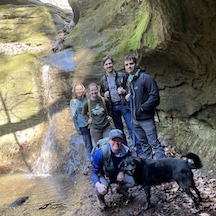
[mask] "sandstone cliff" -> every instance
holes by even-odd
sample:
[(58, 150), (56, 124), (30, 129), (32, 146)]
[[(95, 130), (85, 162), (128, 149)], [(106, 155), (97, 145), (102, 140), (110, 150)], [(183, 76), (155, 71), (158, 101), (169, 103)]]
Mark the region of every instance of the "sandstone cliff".
[[(161, 1), (153, 0), (144, 0), (139, 2), (132, 0), (107, 1), (103, 0), (99, 1), (92, 0), (84, 1), (68, 1), (71, 2), (76, 2), (80, 10), (80, 19), (76, 27), (65, 42), (65, 46), (72, 45), (76, 51), (77, 61), (77, 67), (75, 81), (79, 80), (88, 83), (90, 79), (98, 80), (103, 73), (101, 62), (102, 57), (108, 54), (113, 55), (116, 62), (115, 65), (117, 70), (122, 70), (124, 56), (129, 53), (135, 53), (139, 58), (139, 64), (147, 69), (148, 73), (155, 77), (160, 89), (161, 103), (159, 107), (161, 122), (159, 125), (159, 130), (166, 134), (171, 143), (175, 145), (182, 151), (192, 151), (197, 153), (202, 156), (211, 173), (215, 168), (216, 163), (215, 159), (216, 151), (215, 145), (216, 133), (216, 118), (214, 113), (216, 106), (215, 87), (216, 83), (215, 60), (215, 50), (216, 46), (215, 37), (215, 18), (216, 1), (205, 1), (181, 0), (174, 1), (170, 0)], [(85, 73), (85, 78), (79, 75)]]
[[(204, 1), (182, 0), (173, 1), (169, 0), (160, 1), (154, 0), (145, 0), (141, 1), (129, 0), (107, 1), (85, 0), (69, 1), (73, 9), (76, 26), (64, 41), (64, 49), (70, 48), (74, 50), (76, 62), (76, 72), (65, 74), (54, 71), (54, 80), (49, 86), (55, 90), (48, 103), (44, 99), (44, 85), (42, 77), (41, 65), (38, 61), (40, 57), (51, 53), (52, 44), (58, 36), (58, 31), (64, 25), (65, 21), (69, 22), (72, 16), (62, 10), (34, 1), (11, 0), (0, 2), (1, 35), (0, 42), (1, 67), (0, 71), (1, 91), (1, 123), (0, 128), (2, 165), (6, 165), (15, 170), (21, 161), (24, 168), (26, 163), (31, 165), (33, 160), (37, 157), (35, 153), (42, 141), (47, 127), (47, 107), (52, 107), (54, 114), (56, 107), (60, 107), (57, 118), (59, 127), (55, 131), (57, 135), (56, 140), (67, 145), (72, 128), (68, 104), (69, 97), (66, 93), (72, 84), (78, 81), (87, 84), (92, 81), (97, 82), (103, 73), (101, 62), (102, 57), (109, 54), (114, 56), (116, 70), (122, 70), (124, 56), (129, 53), (133, 53), (138, 56), (140, 65), (145, 68), (156, 80), (160, 89), (161, 103), (158, 108), (161, 121), (158, 125), (159, 132), (163, 133), (169, 143), (176, 146), (182, 151), (192, 151), (199, 154), (203, 159), (205, 168), (210, 173), (215, 173), (215, 160), (216, 118), (214, 114), (216, 103), (215, 90), (216, 79), (215, 42), (215, 14), (216, 2), (211, 0)], [(60, 146), (59, 150), (64, 155), (67, 151), (67, 147)]]

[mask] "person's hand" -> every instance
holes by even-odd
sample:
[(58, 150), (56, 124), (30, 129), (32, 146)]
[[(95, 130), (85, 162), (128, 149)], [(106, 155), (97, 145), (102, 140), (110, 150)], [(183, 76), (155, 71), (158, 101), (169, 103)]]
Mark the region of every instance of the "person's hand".
[(125, 94), (125, 89), (122, 88), (124, 87), (118, 87), (117, 91), (119, 95), (120, 94)]
[(92, 118), (89, 118), (88, 120), (88, 124), (91, 124), (92, 122)]
[(98, 182), (95, 184), (95, 185), (99, 193), (99, 194), (104, 195), (107, 193), (107, 187), (104, 185)]
[(110, 123), (112, 121), (112, 117), (111, 116), (107, 116), (107, 119)]
[(106, 91), (104, 94), (105, 99), (106, 98), (111, 96), (110, 95), (109, 91)]
[(124, 172), (119, 172), (117, 176), (117, 181), (121, 181), (120, 182), (124, 180)]
[(127, 94), (125, 97), (125, 99), (128, 103), (130, 100), (131, 94)]

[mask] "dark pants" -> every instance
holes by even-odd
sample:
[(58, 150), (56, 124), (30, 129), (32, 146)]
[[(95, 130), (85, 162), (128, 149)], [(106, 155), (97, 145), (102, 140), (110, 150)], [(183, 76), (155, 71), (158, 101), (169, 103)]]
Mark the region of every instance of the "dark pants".
[(109, 124), (106, 128), (102, 129), (96, 129), (91, 126), (90, 129), (90, 133), (92, 138), (94, 142), (93, 145), (96, 145), (99, 140), (109, 136), (109, 133), (111, 129), (111, 127)]
[(160, 159), (165, 157), (165, 153), (163, 148), (160, 143), (157, 137), (157, 134), (156, 127), (154, 119), (150, 119), (137, 121), (138, 120), (133, 119), (134, 126), (136, 135), (138, 139), (144, 153), (146, 159), (152, 159), (153, 157), (153, 151), (154, 149), (156, 159)]

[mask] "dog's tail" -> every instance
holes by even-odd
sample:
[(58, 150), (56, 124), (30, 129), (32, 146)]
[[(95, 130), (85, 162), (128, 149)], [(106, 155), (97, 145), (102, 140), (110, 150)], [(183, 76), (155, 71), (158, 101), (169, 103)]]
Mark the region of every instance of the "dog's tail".
[(194, 160), (193, 161), (193, 163), (188, 161), (188, 162), (190, 169), (200, 169), (202, 167), (202, 163), (201, 160), (198, 155), (197, 155), (193, 153), (188, 153), (188, 154), (184, 156), (188, 159)]

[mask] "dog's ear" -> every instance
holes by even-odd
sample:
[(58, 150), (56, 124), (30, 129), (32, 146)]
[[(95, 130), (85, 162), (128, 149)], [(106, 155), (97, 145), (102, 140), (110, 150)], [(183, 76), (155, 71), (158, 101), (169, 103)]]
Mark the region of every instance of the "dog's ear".
[(138, 164), (141, 163), (141, 158), (137, 157), (133, 157), (134, 162)]

